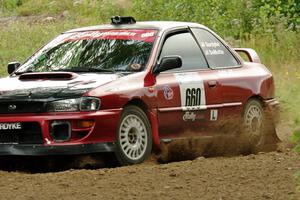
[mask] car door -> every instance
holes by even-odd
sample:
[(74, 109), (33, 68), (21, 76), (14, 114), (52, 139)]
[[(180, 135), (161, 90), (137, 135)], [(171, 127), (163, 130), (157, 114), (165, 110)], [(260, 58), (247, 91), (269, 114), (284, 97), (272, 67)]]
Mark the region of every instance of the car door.
[(191, 28), (192, 31), (201, 47), (203, 51), (209, 66), (214, 72), (218, 80), (220, 91), (222, 107), (221, 106), (220, 111), (219, 120), (235, 120), (235, 117), (240, 117), (243, 109), (242, 103), (251, 91), (244, 86), (246, 81), (246, 77), (242, 77), (241, 69), (242, 71), (243, 69), (240, 62), (223, 42), (215, 35), (209, 31), (201, 28)]
[(160, 138), (170, 138), (186, 136), (188, 134), (209, 134), (209, 122), (217, 120), (218, 112), (216, 109), (211, 109), (213, 105), (217, 105), (221, 102), (217, 78), (211, 69), (208, 68), (207, 62), (197, 42), (189, 30), (188, 29), (183, 31), (172, 33), (166, 36), (158, 60), (159, 61), (166, 56), (180, 56), (183, 64), (181, 68), (175, 69), (160, 73), (156, 78), (157, 82), (155, 87), (158, 92), (158, 99), (157, 103), (158, 109), (158, 118)]

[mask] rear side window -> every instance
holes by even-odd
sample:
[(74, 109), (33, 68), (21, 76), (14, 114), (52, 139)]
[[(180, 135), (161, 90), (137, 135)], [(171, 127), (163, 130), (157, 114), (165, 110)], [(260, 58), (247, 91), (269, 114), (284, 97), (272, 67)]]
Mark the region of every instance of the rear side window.
[(192, 35), (188, 32), (183, 32), (185, 33), (181, 33), (175, 34), (170, 36), (166, 39), (161, 52), (160, 59), (165, 56), (169, 56), (176, 55), (180, 56), (182, 58), (182, 62), (183, 64), (181, 68), (177, 69), (169, 70), (172, 71), (192, 70), (195, 69), (204, 69), (208, 68), (206, 61), (203, 54), (200, 49)]
[(239, 64), (237, 60), (235, 58), (225, 46), (211, 33), (206, 30), (197, 28), (193, 28), (192, 30), (202, 49), (207, 59), (208, 63), (211, 68), (216, 68), (231, 67), (238, 66)]

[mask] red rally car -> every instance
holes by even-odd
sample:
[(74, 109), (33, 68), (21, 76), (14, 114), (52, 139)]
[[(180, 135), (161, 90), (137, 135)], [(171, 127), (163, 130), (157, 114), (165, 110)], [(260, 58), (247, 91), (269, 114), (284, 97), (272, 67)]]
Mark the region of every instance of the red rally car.
[[(8, 77), (0, 79), (0, 155), (53, 155), (82, 154), (104, 152), (115, 152), (117, 158), (122, 165), (141, 163), (148, 157), (153, 149), (160, 149), (160, 143), (183, 137), (187, 131), (199, 136), (212, 136), (218, 132), (218, 124), (237, 116), (244, 126), (251, 145), (257, 146), (267, 142), (270, 137), (277, 138), (270, 113), (277, 111), (278, 103), (274, 98), (274, 84), (272, 74), (262, 63), (254, 50), (241, 48), (237, 49), (230, 48), (219, 36), (205, 26), (196, 23), (178, 22), (137, 22), (131, 17), (113, 17), (111, 24), (77, 29), (64, 32), (39, 50), (23, 64), (15, 62), (8, 65)], [(244, 52), (250, 61), (246, 63), (237, 52)], [(264, 131), (265, 124), (271, 124), (273, 131)]]

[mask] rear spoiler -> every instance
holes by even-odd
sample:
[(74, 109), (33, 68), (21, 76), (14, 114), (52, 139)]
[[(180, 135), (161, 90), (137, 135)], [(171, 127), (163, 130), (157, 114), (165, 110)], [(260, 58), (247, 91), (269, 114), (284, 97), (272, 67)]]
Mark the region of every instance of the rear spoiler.
[(259, 63), (261, 63), (260, 57), (258, 55), (255, 50), (254, 50), (250, 48), (233, 48), (236, 52), (240, 54), (241, 53), (245, 54), (250, 62)]

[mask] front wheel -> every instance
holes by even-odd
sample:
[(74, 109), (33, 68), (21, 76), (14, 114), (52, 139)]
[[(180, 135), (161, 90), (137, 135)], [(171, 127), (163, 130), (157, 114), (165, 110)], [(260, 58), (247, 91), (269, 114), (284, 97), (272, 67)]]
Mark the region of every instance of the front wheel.
[(116, 148), (116, 156), (118, 160), (121, 165), (128, 165), (141, 163), (148, 158), (151, 153), (152, 147), (152, 138), (151, 127), (148, 119), (146, 115), (143, 110), (136, 106), (131, 105), (126, 107), (125, 107), (120, 120), (117, 131)]

